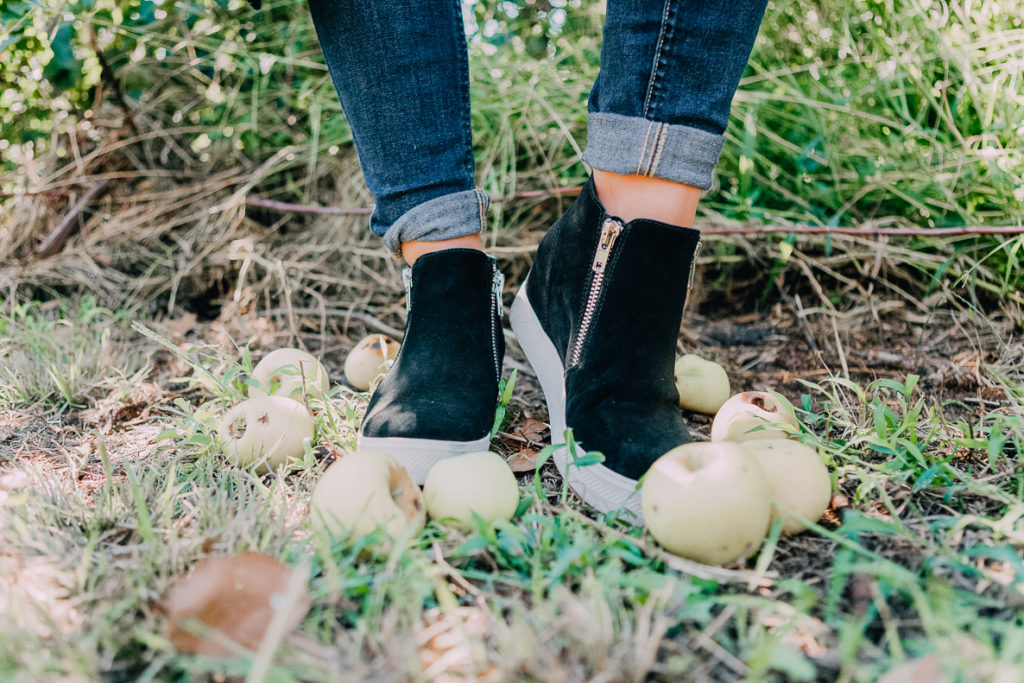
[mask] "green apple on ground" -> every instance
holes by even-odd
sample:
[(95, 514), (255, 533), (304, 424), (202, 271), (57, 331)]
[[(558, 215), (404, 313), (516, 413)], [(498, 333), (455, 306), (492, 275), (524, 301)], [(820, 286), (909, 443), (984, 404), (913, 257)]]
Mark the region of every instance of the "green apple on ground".
[(249, 386), (249, 398), (256, 398), (268, 395), (281, 396), (303, 402), (306, 396), (313, 398), (322, 399), (329, 390), (329, 379), (326, 371), (318, 360), (306, 351), (293, 348), (281, 348), (268, 353), (254, 368), (252, 377), (259, 383), (258, 387)]
[(712, 441), (741, 441), (761, 439), (785, 439), (797, 430), (797, 420), (792, 411), (782, 402), (772, 394), (760, 391), (751, 391), (737, 394), (731, 397), (720, 407), (713, 420), (710, 437)]
[(728, 376), (722, 366), (712, 361), (706, 360), (695, 354), (686, 354), (677, 359), (674, 370), (675, 381), (679, 396), (679, 406), (692, 411), (713, 415), (728, 398), (731, 390)]
[(327, 469), (314, 489), (310, 504), (310, 515), (315, 526), (324, 530), (333, 536), (346, 536), (353, 540), (380, 529), (392, 540), (415, 536), (424, 528), (425, 508), (421, 492), (408, 473), (392, 456), (381, 452), (364, 450), (344, 455)]
[(772, 521), (779, 517), (783, 518), (782, 533), (787, 535), (804, 531), (804, 526), (799, 520), (786, 516), (786, 510), (809, 522), (817, 522), (827, 509), (832, 496), (831, 480), (828, 471), (815, 449), (797, 441), (784, 439), (759, 439), (747, 441), (740, 444), (760, 465), (769, 486), (769, 496), (773, 503)]
[(400, 346), (396, 341), (385, 335), (375, 334), (366, 337), (356, 344), (345, 360), (344, 371), (347, 381), (356, 389), (362, 391), (370, 390), (387, 372), (397, 356)]
[(431, 518), (461, 528), (473, 528), (475, 513), (489, 524), (500, 519), (509, 521), (514, 514), (519, 502), (519, 488), (514, 475), (504, 458), (492, 452), (480, 452), (451, 457), (440, 461), (431, 468), (426, 479), (423, 490), (427, 511)]
[(263, 472), (271, 471), (279, 466), (304, 457), (305, 443), (314, 437), (314, 421), (305, 407), (300, 403), (282, 396), (265, 396), (241, 401), (224, 415), (217, 430), (218, 442), (222, 452), (228, 460), (239, 466)]
[(705, 564), (722, 565), (744, 559), (760, 547), (769, 529), (771, 510), (768, 485), (758, 463), (737, 443), (687, 443), (669, 451), (652, 465), (643, 478), (641, 492), (641, 504), (646, 524), (654, 538), (670, 552)]

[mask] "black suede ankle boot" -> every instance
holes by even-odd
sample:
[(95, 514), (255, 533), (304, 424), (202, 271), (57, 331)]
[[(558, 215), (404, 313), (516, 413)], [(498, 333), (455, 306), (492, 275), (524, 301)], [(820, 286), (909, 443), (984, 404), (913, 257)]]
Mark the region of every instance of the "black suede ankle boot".
[(359, 435), (359, 447), (385, 451), (402, 463), (416, 482), (422, 484), (432, 465), (449, 456), (488, 449), (504, 350), (504, 340), (501, 328), (501, 290), (504, 279), (494, 259), (477, 250), (451, 249), (422, 255), (403, 274), (407, 290), (407, 318), (403, 343), (394, 364), (372, 395)]
[(676, 344), (700, 235), (698, 230), (640, 218), (626, 223), (605, 213), (590, 179), (573, 205), (550, 229), (539, 246), (535, 262), (510, 311), (510, 324), (540, 381), (549, 411), (553, 443), (565, 443), (564, 430), (571, 427), (579, 458), (586, 449), (600, 451), (605, 457), (604, 464), (567, 467), (568, 448), (560, 449), (553, 458), (564, 477), (583, 500), (603, 513), (624, 507), (642, 521), (637, 481), (657, 458), (675, 446), (691, 441), (681, 413), (673, 374)]

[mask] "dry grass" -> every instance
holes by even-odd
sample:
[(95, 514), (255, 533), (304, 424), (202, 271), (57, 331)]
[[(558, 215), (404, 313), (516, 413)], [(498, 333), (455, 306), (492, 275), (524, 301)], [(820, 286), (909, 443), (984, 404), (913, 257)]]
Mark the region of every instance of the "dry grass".
[[(921, 316), (911, 306), (867, 308), (843, 317), (839, 347), (835, 345), (832, 309), (791, 311), (782, 302), (767, 315), (710, 319), (691, 313), (681, 342), (685, 349), (723, 360), (737, 385), (776, 387), (798, 405), (808, 435), (835, 469), (837, 505), (814, 530), (794, 538), (770, 538), (757, 560), (739, 572), (696, 568), (662, 553), (647, 535), (587, 514), (548, 465), (535, 482), (528, 474), (520, 482), (531, 503), (514, 524), (464, 533), (430, 525), (419, 539), (380, 562), (360, 559), (357, 546), (332, 545), (310, 534), (304, 516), (310, 488), (338, 446), (350, 441), (366, 398), (340, 386), (321, 421), (326, 446), (309, 469), (258, 477), (225, 466), (200, 436), (234, 398), (238, 385), (200, 379), (229, 376), (240, 356), (231, 336), (258, 338), (263, 349), (282, 344), (290, 335), (286, 321), (269, 322), (252, 313), (212, 323), (176, 318), (159, 327), (176, 351), (130, 332), (127, 323), (83, 305), (27, 312), (0, 335), (0, 349), (39, 354), (32, 361), (74, 362), (32, 345), (28, 330), (64, 325), (72, 338), (87, 339), (96, 326), (111, 325), (122, 379), (94, 375), (82, 396), (88, 407), (71, 409), (41, 398), (33, 404), (3, 404), (0, 426), (0, 578), (7, 587), (0, 624), (0, 671), (35, 679), (57, 674), (124, 679), (246, 675), (254, 659), (206, 659), (177, 652), (166, 639), (160, 601), (174, 577), (201, 557), (254, 549), (306, 568), (314, 605), (299, 628), (271, 657), (273, 680), (335, 680), (345, 676), (390, 680), (437, 680), (441, 669), (523, 680), (716, 680), (806, 678), (872, 680), (906, 660), (929, 655), (948, 673), (985, 679), (1022, 662), (1016, 648), (1024, 574), (1014, 558), (1021, 539), (1016, 523), (1024, 477), (1016, 455), (1024, 442), (1024, 348), (1007, 321), (949, 309)], [(324, 342), (312, 316), (296, 316), (299, 339), (323, 356), (333, 378), (350, 341), (329, 331)], [(505, 433), (515, 436), (524, 417), (544, 418), (529, 371), (524, 368)], [(524, 445), (506, 435), (495, 447), (508, 454)], [(707, 418), (687, 415), (697, 435), (706, 434)], [(915, 388), (907, 385), (907, 366), (922, 376)], [(922, 339), (920, 346), (894, 347), (896, 339)], [(853, 381), (838, 375), (843, 354)], [(523, 364), (513, 344), (508, 364)], [(15, 374), (32, 373), (30, 362), (16, 367)]]

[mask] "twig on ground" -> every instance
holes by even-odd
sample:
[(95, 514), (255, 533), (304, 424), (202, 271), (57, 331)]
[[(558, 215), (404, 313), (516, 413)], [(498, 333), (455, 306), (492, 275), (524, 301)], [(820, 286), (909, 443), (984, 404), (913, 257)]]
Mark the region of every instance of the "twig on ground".
[[(701, 232), (707, 235), (745, 235), (767, 233), (802, 234), (834, 234), (866, 237), (889, 236), (916, 236), (927, 237), (1001, 234), (1010, 235), (1024, 235), (1024, 225), (1014, 226), (962, 226), (934, 228), (828, 226), (799, 225), (764, 225), (760, 226), (713, 226), (701, 227)], [(371, 215), (374, 207), (337, 207), (292, 203), (254, 197), (245, 199), (245, 205), (274, 211), (328, 215)], [(499, 203), (521, 199), (578, 195), (580, 186), (527, 191), (492, 198), (491, 203)], [(500, 247), (501, 253), (516, 253), (525, 247)]]
[[(324, 315), (330, 317), (341, 317), (356, 320), (363, 323), (369, 327), (383, 333), (391, 336), (397, 340), (401, 340), (404, 335), (402, 331), (383, 322), (369, 314), (351, 309), (331, 308), (318, 309), (310, 308), (293, 308), (289, 311), (294, 315)], [(288, 315), (289, 308), (281, 307), (259, 311), (258, 315), (265, 316)]]
[(438, 542), (434, 541), (432, 544), (435, 562), (453, 582), (469, 594), (473, 596), (479, 608), (485, 611), (489, 611), (486, 600), (482, 591), (464, 577), (453, 567), (448, 563)]
[(780, 290), (792, 309), (799, 324), (805, 339), (811, 351), (819, 352), (820, 348), (815, 339), (806, 321), (806, 313), (803, 308), (799, 295), (794, 296), (790, 296), (787, 292)]
[(718, 615), (695, 639), (698, 646), (715, 656), (735, 673), (741, 676), (746, 676), (748, 672), (746, 664), (727, 650), (713, 639), (714, 635), (731, 619), (737, 608), (733, 606), (729, 606)]
[(77, 201), (57, 227), (48, 234), (36, 248), (36, 253), (44, 257), (52, 255), (58, 251), (78, 223), (79, 216), (89, 204), (109, 183), (109, 179), (102, 179), (97, 182)]

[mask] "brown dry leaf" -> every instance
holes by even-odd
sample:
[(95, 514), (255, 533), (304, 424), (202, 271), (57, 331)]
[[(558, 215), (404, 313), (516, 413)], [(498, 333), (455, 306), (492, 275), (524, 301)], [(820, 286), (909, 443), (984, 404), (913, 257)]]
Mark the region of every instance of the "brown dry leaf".
[(944, 683), (948, 680), (943, 673), (938, 656), (931, 654), (894, 667), (878, 679), (878, 683)]
[(460, 607), (448, 614), (440, 608), (429, 609), (423, 614), (421, 628), (417, 638), (420, 662), (426, 679), (435, 683), (453, 683), (463, 681), (470, 681), (487, 683), (507, 679), (500, 670), (486, 661), (486, 652), (483, 641), (487, 631), (488, 613), (476, 607)]
[(539, 444), (543, 443), (549, 430), (547, 425), (540, 421), (532, 419), (526, 419), (514, 427), (513, 433), (531, 443)]
[(507, 462), (511, 470), (516, 473), (528, 472), (536, 469), (536, 460), (539, 453), (532, 449), (524, 449), (508, 458)]
[(186, 313), (179, 317), (171, 319), (164, 320), (160, 325), (172, 340), (177, 341), (185, 338), (188, 333), (197, 327), (197, 316), (193, 313)]
[[(192, 571), (177, 580), (168, 593), (163, 606), (169, 617), (167, 626), (169, 639), (180, 650), (211, 656), (224, 656), (231, 653), (221, 641), (226, 638), (250, 650), (256, 650), (279, 609), (289, 608), (288, 631), (294, 629), (310, 607), (310, 598), (304, 587), (296, 604), (285, 605), (281, 603), (293, 571), (272, 557), (252, 552), (199, 560)], [(199, 635), (204, 626), (214, 631), (205, 638)]]

